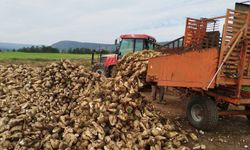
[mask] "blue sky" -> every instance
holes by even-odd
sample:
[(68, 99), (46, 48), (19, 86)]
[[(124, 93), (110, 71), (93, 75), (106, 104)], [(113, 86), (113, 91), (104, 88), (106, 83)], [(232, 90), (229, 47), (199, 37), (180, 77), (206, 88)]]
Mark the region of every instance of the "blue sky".
[(72, 40), (86, 42), (90, 42), (113, 43), (115, 39), (121, 34), (132, 33), (144, 33), (152, 35), (159, 41), (167, 41), (172, 40), (181, 36), (184, 34), (185, 22), (185, 17), (194, 17), (194, 18), (219, 16), (225, 14), (227, 8), (234, 8), (234, 3), (237, 1), (229, 0), (146, 0), (0, 0), (1, 3), (0, 8), (0, 42), (10, 42), (32, 44), (42, 44), (49, 45), (61, 40)]

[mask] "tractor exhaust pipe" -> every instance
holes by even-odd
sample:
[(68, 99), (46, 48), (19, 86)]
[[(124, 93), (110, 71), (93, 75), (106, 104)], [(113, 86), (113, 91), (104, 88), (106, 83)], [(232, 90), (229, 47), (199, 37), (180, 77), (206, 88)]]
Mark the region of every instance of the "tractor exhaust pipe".
[(94, 59), (95, 51), (93, 48), (92, 52), (91, 61), (91, 65), (95, 64), (94, 63)]

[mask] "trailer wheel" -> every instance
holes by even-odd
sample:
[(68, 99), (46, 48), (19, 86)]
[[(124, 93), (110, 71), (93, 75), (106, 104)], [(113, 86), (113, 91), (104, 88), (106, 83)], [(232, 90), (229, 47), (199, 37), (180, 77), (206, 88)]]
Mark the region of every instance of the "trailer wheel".
[(97, 64), (96, 64), (92, 67), (92, 71), (103, 75), (106, 76), (107, 76), (107, 73), (105, 68), (103, 64), (99, 63)]
[(210, 130), (216, 127), (218, 120), (217, 106), (216, 105), (214, 101), (209, 98), (205, 96), (200, 96), (196, 95), (198, 96), (193, 96), (188, 103), (187, 108), (187, 113), (186, 111), (187, 117), (191, 125), (198, 129), (206, 130)]
[[(250, 106), (245, 106), (245, 110), (250, 111)], [(250, 115), (246, 115), (247, 118), (250, 123)]]

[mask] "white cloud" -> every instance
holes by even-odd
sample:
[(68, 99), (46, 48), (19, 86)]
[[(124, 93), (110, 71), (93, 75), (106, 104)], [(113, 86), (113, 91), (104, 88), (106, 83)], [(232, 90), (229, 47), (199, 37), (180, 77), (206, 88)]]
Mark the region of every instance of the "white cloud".
[(183, 35), (184, 31), (186, 17), (193, 17), (197, 18), (204, 17), (210, 17), (224, 15), (226, 11), (226, 8), (234, 8), (234, 1), (220, 0), (180, 0), (176, 1), (172, 0), (128, 0), (124, 1), (112, 0), (32, 0), (0, 0), (1, 3), (0, 8), (0, 41), (39, 44), (50, 44), (62, 40), (71, 40), (95, 42), (113, 43), (114, 39), (121, 34), (128, 33), (146, 33), (156, 37), (158, 41), (165, 41), (173, 39)]

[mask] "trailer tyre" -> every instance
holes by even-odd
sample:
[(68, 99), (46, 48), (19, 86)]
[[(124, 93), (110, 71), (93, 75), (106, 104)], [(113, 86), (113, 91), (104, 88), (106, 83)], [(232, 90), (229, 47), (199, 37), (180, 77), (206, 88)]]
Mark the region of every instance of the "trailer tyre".
[(211, 130), (217, 126), (218, 118), (217, 107), (214, 101), (209, 98), (205, 96), (193, 96), (190, 100), (187, 106), (187, 112), (186, 112), (188, 120), (192, 126), (193, 126), (198, 129), (205, 130)]
[(107, 72), (103, 64), (99, 63), (100, 64), (96, 64), (92, 67), (92, 71), (103, 75), (106, 76), (107, 76)]
[[(245, 106), (245, 110), (250, 111), (250, 106)], [(246, 115), (247, 118), (250, 123), (250, 115)]]

